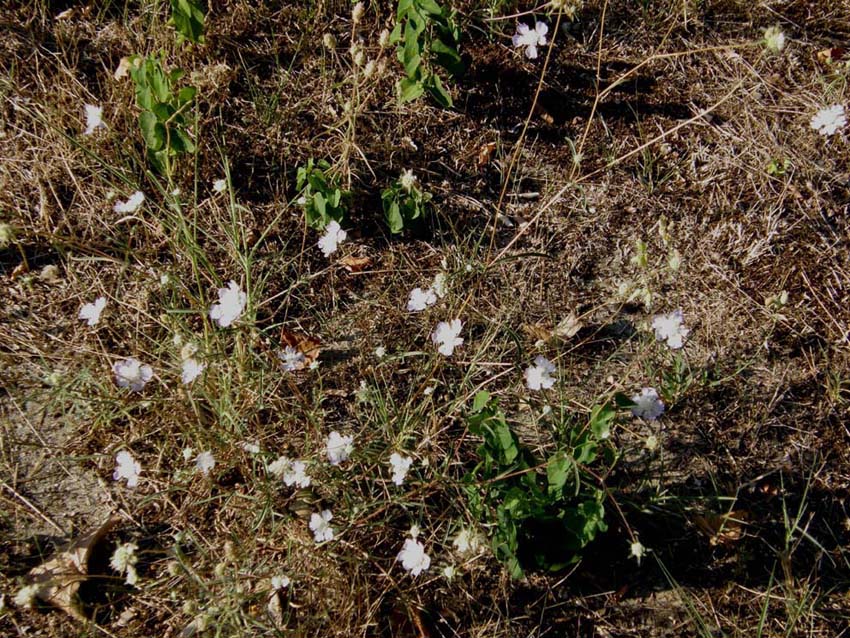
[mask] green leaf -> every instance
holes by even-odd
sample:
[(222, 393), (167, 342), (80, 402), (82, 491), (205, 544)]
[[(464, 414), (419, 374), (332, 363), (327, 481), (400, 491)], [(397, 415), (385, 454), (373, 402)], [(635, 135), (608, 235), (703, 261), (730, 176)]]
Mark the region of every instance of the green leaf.
[(548, 492), (551, 496), (562, 496), (565, 485), (573, 467), (572, 459), (562, 452), (557, 455), (551, 457), (547, 465), (547, 470)]
[(195, 144), (187, 134), (182, 130), (176, 127), (172, 129), (171, 145), (173, 150), (177, 152), (187, 153), (191, 153), (195, 151)]
[(398, 28), (400, 22), (406, 15), (408, 11), (412, 8), (414, 4), (414, 0), (399, 0), (397, 11), (397, 23), (396, 28)]
[(462, 74), (465, 68), (460, 56), (454, 47), (449, 46), (439, 39), (434, 39), (431, 43), (431, 51), (434, 55), (436, 62), (452, 76), (454, 77)]
[(439, 77), (435, 74), (431, 74), (426, 83), (429, 92), (439, 104), (445, 108), (450, 108), (454, 105), (451, 96), (444, 87)]
[(148, 74), (149, 85), (157, 101), (164, 103), (169, 101), (170, 95), (170, 88), (168, 80), (158, 63), (155, 64), (157, 65), (150, 69)]
[(479, 391), (476, 395), (474, 399), (472, 408), (473, 412), (479, 412), (489, 403), (490, 399), (490, 394), (486, 391)]
[(150, 111), (143, 111), (139, 116), (138, 120), (144, 141), (149, 150), (155, 152), (160, 150), (164, 147), (166, 139), (166, 134), (165, 127), (159, 121), (156, 115)]
[(399, 90), (401, 103), (405, 103), (413, 101), (417, 99), (423, 95), (425, 89), (420, 81), (408, 78), (404, 78), (399, 82), (400, 92)]
[(608, 403), (601, 405), (597, 405), (592, 408), (590, 420), (590, 428), (594, 435), (600, 440), (606, 440), (610, 435), (610, 427), (616, 416), (616, 410)]
[(435, 16), (443, 16), (443, 10), (438, 3), (433, 0), (416, 0), (417, 6), (423, 11)]
[(395, 201), (390, 202), (388, 207), (385, 207), (385, 218), (392, 234), (402, 233), (404, 226), (404, 222), (397, 202)]
[(192, 86), (188, 86), (181, 88), (178, 94), (178, 104), (182, 106), (192, 101), (195, 97), (197, 93), (197, 89)]

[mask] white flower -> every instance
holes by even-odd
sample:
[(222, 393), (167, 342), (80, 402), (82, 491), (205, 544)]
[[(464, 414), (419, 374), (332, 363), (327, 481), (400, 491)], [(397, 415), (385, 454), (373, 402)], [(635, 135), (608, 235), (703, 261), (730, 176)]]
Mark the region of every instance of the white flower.
[(226, 180), (222, 178), (223, 179), (218, 179), (214, 181), (212, 187), (214, 192), (221, 193), (225, 191), (227, 187), (227, 183)]
[(101, 296), (96, 299), (93, 303), (84, 304), (79, 311), (78, 319), (86, 321), (88, 326), (94, 326), (99, 322), (101, 314), (107, 304), (106, 298)]
[(409, 192), (415, 187), (417, 180), (412, 170), (408, 169), (403, 171), (399, 179), (399, 182), (401, 186), (405, 191)]
[(430, 565), (430, 558), (425, 551), (424, 545), (412, 538), (405, 539), (405, 541), (402, 549), (397, 556), (396, 560), (401, 562), (403, 568), (413, 576), (417, 576), (428, 569)]
[(381, 358), (383, 358), (386, 354), (386, 348), (383, 346), (378, 346), (374, 351), (375, 356), (380, 359)]
[(429, 288), (425, 290), (418, 287), (411, 290), (407, 306), (407, 310), (410, 312), (419, 312), (432, 305), (438, 300), (433, 289)]
[(456, 568), (451, 565), (447, 565), (442, 569), (442, 574), (447, 580), (451, 581), (455, 577), (456, 573)]
[(278, 358), (280, 359), (283, 370), (287, 372), (291, 372), (303, 369), (305, 367), (306, 359), (304, 354), (292, 346), (288, 346), (282, 351), (278, 352)]
[(205, 364), (199, 362), (193, 358), (188, 358), (182, 362), (181, 382), (185, 385), (192, 383), (204, 370), (206, 366)]
[(533, 365), (528, 367), (525, 371), (525, 375), (527, 387), (531, 390), (551, 389), (556, 381), (551, 375), (556, 369), (555, 365), (545, 357), (540, 355), (535, 358)]
[(35, 584), (23, 586), (17, 593), (14, 599), (14, 603), (17, 607), (24, 608), (32, 608), (35, 603), (36, 597), (40, 589), (40, 585)]
[(764, 44), (768, 51), (775, 53), (779, 53), (784, 48), (786, 39), (784, 34), (781, 30), (779, 26), (771, 26), (766, 29), (764, 33)]
[(110, 566), (117, 572), (121, 574), (126, 574), (125, 582), (130, 585), (135, 585), (138, 580), (138, 575), (135, 568), (138, 558), (135, 552), (139, 547), (134, 543), (126, 543), (117, 547), (111, 557), (110, 562)]
[(285, 456), (281, 456), (268, 466), (269, 473), (282, 480), (288, 486), (296, 485), (300, 488), (305, 488), (310, 486), (311, 482), (311, 478), (306, 472), (306, 462), (298, 460), (294, 461)]
[(413, 539), (417, 539), (421, 531), (418, 525), (416, 524), (412, 524), (410, 529), (409, 530), (409, 534)]
[(137, 392), (142, 390), (145, 385), (153, 376), (153, 370), (149, 365), (143, 364), (137, 359), (130, 357), (114, 364), (112, 369), (115, 376), (117, 385), (123, 388), (128, 388), (132, 391)]
[(668, 346), (673, 349), (679, 349), (683, 347), (683, 342), (689, 333), (689, 329), (683, 325), (683, 314), (681, 310), (677, 310), (668, 314), (658, 315), (653, 318), (652, 325), (657, 340), (661, 341), (666, 340)]
[(655, 434), (651, 434), (647, 436), (644, 442), (644, 445), (649, 452), (653, 452), (658, 449), (659, 441)]
[(532, 30), (529, 25), (520, 22), (517, 26), (517, 31), (512, 40), (514, 47), (526, 47), (525, 54), (529, 59), (535, 59), (538, 55), (537, 47), (547, 45), (547, 40), (546, 35), (548, 32), (548, 27), (545, 23), (538, 21)]
[(342, 230), (338, 222), (333, 220), (326, 226), (324, 235), (318, 240), (318, 246), (321, 250), (324, 256), (328, 257), (337, 250), (339, 244), (343, 242), (347, 236), (346, 231)]
[(348, 459), (353, 449), (353, 436), (342, 436), (336, 431), (332, 431), (327, 440), (327, 455), (329, 460), (332, 465), (338, 465)]
[(810, 126), (824, 136), (829, 136), (834, 134), (840, 129), (847, 125), (847, 121), (843, 105), (834, 105), (832, 106), (823, 108), (817, 112), (817, 114), (811, 118)]
[(665, 407), (663, 402), (661, 401), (657, 392), (654, 388), (643, 388), (640, 394), (632, 396), (631, 399), (636, 405), (631, 409), (632, 414), (637, 417), (649, 420), (656, 420), (664, 411)]
[(236, 282), (231, 280), (228, 284), (228, 288), (222, 288), (218, 289), (219, 302), (212, 304), (209, 313), (210, 318), (214, 321), (221, 327), (228, 327), (241, 315), (245, 308), (247, 301), (247, 296)]
[(460, 554), (464, 554), (477, 551), (480, 545), (480, 539), (477, 533), (473, 530), (469, 528), (462, 528), (455, 537), (452, 543), (453, 545)]
[(312, 513), (309, 523), (309, 529), (313, 532), (315, 541), (318, 543), (332, 540), (334, 536), (334, 531), (329, 522), (334, 518), (330, 510), (324, 510), (320, 513)]
[(145, 200), (145, 195), (140, 191), (135, 191), (125, 202), (117, 201), (113, 208), (114, 212), (121, 213), (132, 213), (138, 210), (139, 208)]
[(431, 336), (431, 340), (437, 347), (439, 352), (445, 356), (450, 356), (454, 353), (454, 348), (463, 344), (464, 339), (459, 336), (463, 325), (460, 319), (455, 319), (449, 322), (439, 322)]
[(445, 273), (441, 272), (435, 275), (431, 288), (434, 292), (439, 298), (444, 298), (448, 292), (447, 277)]
[(113, 479), (117, 481), (121, 479), (127, 479), (127, 488), (134, 488), (138, 485), (139, 475), (141, 472), (141, 464), (137, 462), (129, 451), (123, 450), (118, 452), (115, 459), (116, 465), (113, 475)]
[(403, 484), (405, 478), (413, 462), (412, 458), (407, 456), (403, 456), (395, 452), (391, 454), (389, 462), (392, 468), (392, 480), (394, 484), (399, 486)]
[(216, 463), (215, 459), (211, 451), (206, 451), (199, 453), (195, 459), (195, 464), (196, 470), (206, 475), (213, 469)]
[(185, 462), (187, 462), (191, 460), (194, 455), (194, 448), (190, 447), (187, 447), (182, 450), (182, 456)]
[(284, 575), (276, 575), (271, 578), (271, 585), (273, 590), (280, 590), (286, 588), (291, 584), (291, 580), (288, 576)]
[(240, 445), (243, 450), (248, 453), (252, 455), (257, 455), (260, 451), (260, 446), (257, 442), (244, 441)]
[(641, 560), (645, 555), (647, 551), (645, 547), (638, 541), (636, 540), (630, 543), (630, 556), (635, 558), (639, 566)]
[(105, 124), (102, 120), (103, 108), (101, 107), (89, 104), (85, 104), (84, 107), (86, 118), (86, 128), (83, 133), (83, 135), (90, 135), (95, 132), (100, 127), (106, 128)]

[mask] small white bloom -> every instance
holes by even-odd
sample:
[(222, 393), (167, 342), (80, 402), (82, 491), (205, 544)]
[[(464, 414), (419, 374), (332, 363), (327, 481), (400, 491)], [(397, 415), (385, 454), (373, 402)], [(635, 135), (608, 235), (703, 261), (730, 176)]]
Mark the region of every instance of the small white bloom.
[(22, 587), (17, 593), (14, 599), (14, 604), (20, 608), (32, 608), (35, 604), (36, 598), (40, 588), (36, 583)]
[(398, 486), (402, 485), (413, 462), (412, 458), (407, 456), (403, 456), (395, 452), (391, 454), (389, 462), (393, 472), (392, 479), (393, 483)]
[(443, 298), (447, 295), (448, 287), (447, 277), (446, 273), (440, 272), (435, 275), (431, 288), (439, 298)]
[(641, 560), (645, 555), (647, 551), (646, 548), (638, 541), (636, 540), (630, 543), (630, 556), (635, 558), (639, 566)]
[[(299, 460), (291, 461), (285, 457), (281, 457), (278, 461), (285, 459), (285, 464), (281, 467), (274, 467), (279, 474), (286, 486), (290, 486), (295, 485), (300, 488), (305, 488), (311, 486), (311, 478), (306, 472), (306, 462)], [(270, 470), (273, 468), (270, 465)]]
[(106, 128), (106, 124), (102, 120), (103, 108), (95, 105), (85, 104), (84, 107), (86, 118), (86, 128), (83, 133), (83, 135), (90, 135), (95, 132), (98, 128)]
[(320, 513), (312, 513), (309, 523), (309, 527), (314, 535), (315, 542), (319, 543), (332, 540), (334, 536), (334, 529), (329, 525), (333, 517), (330, 510), (324, 510)]
[(205, 364), (199, 362), (193, 358), (188, 358), (182, 362), (181, 382), (185, 385), (192, 383), (204, 370), (206, 366)]
[(405, 540), (403, 547), (396, 559), (402, 563), (402, 567), (414, 577), (427, 570), (430, 565), (430, 558), (425, 551), (424, 545), (414, 539), (410, 538)]
[(407, 306), (407, 310), (410, 312), (419, 312), (432, 305), (438, 300), (433, 289), (429, 288), (425, 290), (418, 287), (411, 290)]
[(811, 118), (810, 126), (824, 136), (831, 136), (848, 123), (845, 114), (845, 110), (843, 105), (834, 105), (832, 106), (823, 108), (817, 112), (817, 114)]
[(409, 534), (413, 539), (417, 539), (421, 531), (419, 526), (416, 524), (412, 524), (410, 529), (409, 530)]
[(517, 26), (517, 31), (512, 39), (513, 47), (526, 47), (525, 54), (529, 59), (535, 59), (538, 55), (537, 47), (547, 45), (547, 40), (546, 35), (548, 32), (548, 27), (545, 23), (538, 21), (533, 30), (528, 24), (520, 23)]
[(284, 575), (276, 575), (271, 578), (271, 585), (273, 590), (280, 590), (289, 587), (291, 580), (288, 576)]
[(191, 358), (198, 352), (198, 347), (195, 343), (190, 341), (183, 343), (182, 337), (176, 332), (173, 341), (174, 345), (181, 347), (180, 356), (181, 360), (186, 360)]
[(455, 347), (462, 345), (465, 340), (459, 336), (463, 325), (460, 319), (455, 319), (448, 322), (439, 322), (431, 336), (431, 340), (437, 347), (439, 352), (445, 356), (450, 356), (453, 354)]
[(125, 582), (130, 585), (135, 585), (139, 579), (135, 567), (138, 561), (136, 553), (138, 546), (134, 543), (126, 543), (117, 547), (111, 557), (110, 561), (110, 565), (116, 572), (126, 575)]
[(182, 456), (185, 462), (189, 462), (195, 454), (195, 450), (191, 447), (187, 447), (182, 450)]
[(252, 455), (259, 454), (260, 450), (260, 446), (258, 442), (244, 441), (240, 445), (243, 450), (248, 453)]
[(632, 396), (631, 399), (636, 405), (631, 409), (632, 414), (637, 417), (649, 420), (656, 420), (664, 411), (665, 407), (663, 402), (661, 401), (657, 392), (654, 388), (643, 388), (640, 394)]
[(456, 575), (456, 571), (455, 567), (451, 565), (447, 565), (442, 569), (442, 574), (447, 580), (451, 581)]
[(324, 235), (318, 240), (318, 246), (321, 250), (324, 256), (328, 257), (337, 250), (339, 244), (343, 242), (347, 236), (346, 231), (342, 230), (338, 222), (333, 220), (326, 226)]
[(668, 314), (658, 315), (653, 318), (652, 325), (657, 340), (661, 341), (666, 340), (668, 346), (672, 349), (679, 349), (683, 347), (683, 343), (690, 331), (683, 325), (683, 314), (681, 310), (677, 310)]
[(291, 460), (285, 456), (279, 456), (277, 459), (268, 465), (267, 471), (278, 479), (282, 479), (284, 474), (289, 468), (291, 465)]
[(555, 365), (545, 357), (540, 355), (535, 358), (533, 365), (528, 367), (525, 371), (525, 375), (527, 387), (531, 390), (551, 389), (556, 381), (551, 375), (556, 369)]
[(113, 479), (117, 481), (121, 479), (127, 479), (127, 488), (134, 488), (138, 485), (139, 475), (141, 472), (141, 465), (132, 455), (129, 451), (123, 450), (118, 452), (115, 459), (116, 465), (113, 475)]
[(291, 372), (303, 369), (305, 367), (306, 359), (304, 354), (292, 346), (286, 346), (283, 351), (279, 351), (277, 355), (281, 362), (281, 366), (285, 372)]
[(79, 311), (78, 319), (86, 321), (88, 326), (94, 326), (99, 322), (101, 314), (107, 304), (106, 298), (101, 296), (96, 299), (93, 303), (84, 304)]
[(417, 180), (412, 170), (408, 169), (403, 171), (399, 179), (399, 182), (401, 186), (405, 191), (409, 192), (416, 186)]
[(225, 179), (221, 178), (214, 181), (212, 187), (214, 192), (221, 193), (225, 191), (227, 187), (227, 183)]
[(128, 388), (132, 391), (137, 392), (142, 390), (145, 385), (153, 376), (153, 370), (149, 365), (143, 364), (137, 359), (130, 357), (114, 364), (112, 369), (118, 386), (124, 388)]
[(214, 321), (221, 327), (228, 327), (240, 316), (244, 310), (247, 303), (247, 296), (236, 282), (231, 280), (228, 284), (228, 288), (222, 288), (218, 289), (219, 302), (212, 304), (209, 313), (210, 318)]
[(338, 465), (348, 459), (353, 450), (353, 436), (342, 436), (336, 431), (332, 431), (329, 436), (326, 443), (328, 459), (332, 465)]
[(385, 347), (381, 346), (380, 346), (375, 349), (374, 353), (377, 358), (382, 358), (386, 355), (386, 351)]
[(114, 212), (121, 213), (132, 213), (137, 211), (145, 200), (145, 195), (140, 191), (135, 191), (125, 202), (117, 201), (113, 208)]
[(213, 469), (216, 463), (215, 459), (211, 451), (206, 451), (199, 453), (195, 459), (195, 464), (196, 470), (206, 475)]
[(779, 26), (771, 26), (766, 29), (764, 33), (764, 44), (768, 51), (775, 53), (779, 53), (784, 48), (786, 40), (785, 36)]
[(658, 437), (654, 434), (649, 434), (646, 438), (644, 442), (644, 446), (649, 452), (653, 452), (657, 450), (659, 443)]
[(462, 528), (455, 537), (452, 544), (460, 554), (464, 554), (477, 551), (480, 545), (480, 539), (475, 531), (469, 528)]

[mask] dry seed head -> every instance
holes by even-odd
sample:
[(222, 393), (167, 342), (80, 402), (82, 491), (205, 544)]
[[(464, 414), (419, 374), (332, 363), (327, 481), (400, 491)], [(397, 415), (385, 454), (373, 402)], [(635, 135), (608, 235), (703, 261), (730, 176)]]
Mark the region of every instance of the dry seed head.
[(364, 6), (362, 2), (358, 2), (352, 9), (352, 21), (354, 25), (357, 25), (361, 20), (365, 12)]

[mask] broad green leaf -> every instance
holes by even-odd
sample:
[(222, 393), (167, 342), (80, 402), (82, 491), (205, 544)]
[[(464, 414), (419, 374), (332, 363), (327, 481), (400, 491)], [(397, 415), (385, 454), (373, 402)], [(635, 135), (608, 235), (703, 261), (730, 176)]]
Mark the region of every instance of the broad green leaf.
[(572, 459), (563, 453), (551, 457), (547, 465), (547, 471), (548, 491), (551, 496), (562, 496), (564, 488), (568, 478), (572, 471), (573, 467)]
[(433, 0), (416, 0), (417, 6), (423, 11), (435, 16), (443, 16), (443, 10), (438, 3)]
[(387, 209), (385, 207), (385, 217), (392, 234), (397, 234), (402, 232), (404, 227), (404, 222), (400, 212), (398, 204), (396, 201), (392, 201)]
[(408, 78), (404, 78), (399, 82), (400, 92), (399, 90), (401, 103), (406, 103), (417, 99), (423, 95), (425, 89), (421, 82)]
[(197, 89), (192, 86), (188, 86), (180, 89), (178, 96), (178, 103), (181, 107), (194, 99), (197, 93)]
[(490, 399), (490, 394), (486, 391), (479, 391), (476, 395), (473, 402), (472, 410), (475, 412), (479, 412), (489, 403)]
[(164, 147), (166, 139), (165, 128), (159, 121), (156, 115), (150, 111), (143, 111), (139, 116), (138, 120), (140, 129), (145, 143), (149, 150), (155, 152), (160, 150)]
[(594, 406), (591, 412), (590, 425), (590, 429), (598, 439), (603, 440), (607, 439), (610, 435), (610, 427), (616, 416), (616, 410), (608, 403)]
[(430, 93), (439, 104), (445, 108), (450, 108), (454, 105), (451, 96), (442, 84), (441, 79), (435, 74), (431, 74), (428, 79), (427, 83), (427, 87)]

